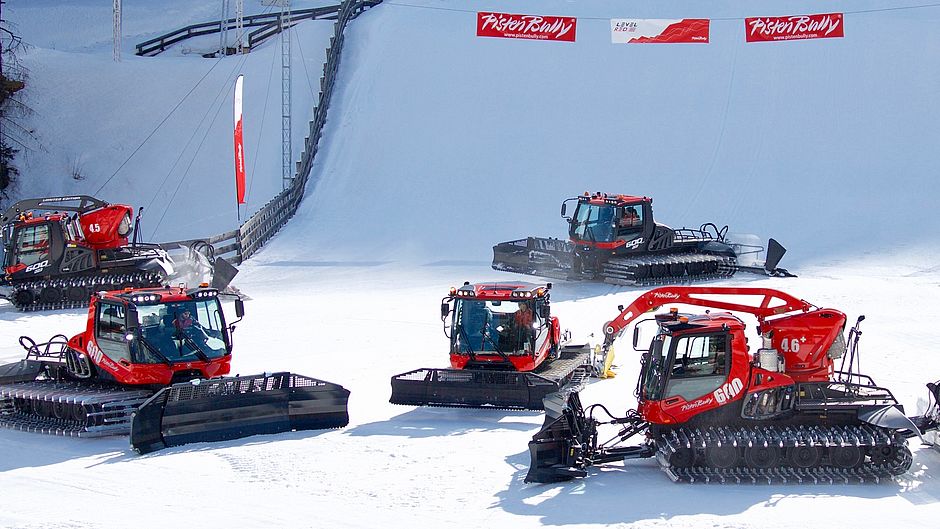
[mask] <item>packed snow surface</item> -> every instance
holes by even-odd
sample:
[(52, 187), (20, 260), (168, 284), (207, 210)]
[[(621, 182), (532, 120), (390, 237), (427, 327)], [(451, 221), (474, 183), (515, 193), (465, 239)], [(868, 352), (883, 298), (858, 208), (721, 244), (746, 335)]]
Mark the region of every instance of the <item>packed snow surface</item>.
[[(733, 2), (500, 1), (392, 0), (373, 8), (351, 23), (324, 139), (301, 210), (269, 245), (241, 266), (235, 284), (248, 297), (246, 317), (234, 334), (233, 373), (287, 370), (342, 384), (351, 391), (349, 427), (184, 446), (138, 457), (123, 437), (87, 441), (0, 430), (0, 526), (5, 527), (430, 527), (931, 527), (940, 519), (940, 453), (911, 441), (915, 461), (908, 474), (879, 485), (688, 486), (672, 484), (652, 459), (594, 468), (584, 480), (554, 485), (523, 484), (529, 461), (527, 442), (542, 424), (542, 413), (405, 407), (388, 404), (390, 376), (421, 367), (445, 367), (447, 346), (437, 308), (451, 285), (521, 277), (490, 270), (491, 244), (527, 235), (565, 237), (565, 222), (557, 216), (560, 200), (587, 190), (652, 196), (657, 220), (677, 228), (713, 221), (739, 232), (775, 237), (790, 249), (782, 264), (800, 277), (789, 279), (740, 275), (720, 284), (775, 288), (855, 318), (864, 314), (861, 367), (915, 414), (927, 404), (924, 384), (940, 378), (935, 321), (940, 320), (936, 168), (938, 155), (940, 60), (939, 8), (910, 1), (780, 2), (764, 7)], [(275, 38), (246, 56), (202, 59), (218, 42), (218, 35), (182, 42), (154, 58), (133, 57), (134, 44), (188, 24), (219, 18), (220, 2), (124, 0), (122, 61), (112, 61), (110, 2), (86, 0), (7, 0), (2, 14), (31, 46), (20, 55), (30, 74), (28, 93), (37, 148), (20, 156), (23, 174), (12, 198), (81, 193), (146, 207), (143, 236), (157, 241), (209, 235), (237, 227), (231, 157), (231, 88), (236, 74), (246, 74), (245, 139), (251, 187), (242, 220), (280, 191), (280, 44)], [(555, 280), (551, 307), (577, 341), (598, 342), (603, 325), (644, 289)], [(310, 118), (332, 22), (310, 21), (293, 29), (295, 159)], [(475, 37), (476, 10), (578, 16), (577, 42), (563, 43)], [(746, 45), (743, 17), (844, 11), (845, 38)], [(712, 18), (709, 45), (611, 45), (609, 18)], [(78, 334), (86, 323), (84, 310), (20, 314), (4, 303), (0, 308), (0, 364), (22, 357), (16, 338)], [(625, 340), (617, 344), (617, 378), (592, 381), (581, 395), (584, 403), (602, 402), (615, 412), (632, 408), (639, 357)], [(277, 9), (248, 0), (246, 14)], [(326, 4), (294, 0), (295, 8)]]

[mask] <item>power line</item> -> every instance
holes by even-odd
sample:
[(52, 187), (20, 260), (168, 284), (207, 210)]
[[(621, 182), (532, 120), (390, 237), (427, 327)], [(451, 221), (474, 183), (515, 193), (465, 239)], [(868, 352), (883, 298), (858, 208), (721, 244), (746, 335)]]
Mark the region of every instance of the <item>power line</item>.
[[(187, 175), (211, 130), (220, 110), (226, 101), (225, 97), (231, 84), (235, 77), (235, 73), (241, 69), (247, 59), (247, 54), (242, 54), (238, 59), (214, 98), (213, 103), (207, 107), (206, 111), (197, 126), (193, 128), (193, 132), (176, 161), (165, 176), (158, 189), (162, 188), (172, 173), (178, 162), (207, 118), (213, 106), (218, 106), (212, 119), (206, 127), (201, 140), (193, 153), (188, 166), (179, 179), (176, 187), (152, 232), (151, 239), (155, 236), (156, 232), (163, 220)], [(156, 194), (151, 200), (151, 205), (156, 198)]]
[(94, 194), (98, 195), (104, 188), (120, 171), (130, 160), (154, 135), (167, 121), (173, 114), (186, 100), (216, 67), (220, 61), (214, 61), (212, 67), (197, 82), (156, 126), (148, 135), (106, 180), (100, 185)]
[(258, 132), (254, 159), (251, 173), (248, 179), (248, 187), (246, 196), (251, 198), (251, 190), (254, 180), (253, 176), (256, 172), (256, 168), (259, 158), (260, 146), (263, 135), (263, 127), (265, 120), (272, 79), (273, 78), (274, 66), (278, 57), (276, 54), (272, 54), (272, 60), (265, 92), (264, 103), (261, 115), (261, 120), (258, 126)]
[[(940, 3), (930, 3), (908, 6), (900, 6), (859, 10), (844, 10), (839, 12), (845, 14), (864, 14), (895, 11), (900, 11), (933, 8), (940, 7)], [(398, 7), (466, 13), (476, 13), (481, 11), (478, 9), (471, 9), (453, 8), (413, 4), (398, 2), (383, 2), (383, 5)], [(742, 21), (749, 17), (721, 17), (709, 19), (716, 21)], [(586, 20), (608, 20), (612, 17), (591, 17), (579, 16), (575, 18)]]

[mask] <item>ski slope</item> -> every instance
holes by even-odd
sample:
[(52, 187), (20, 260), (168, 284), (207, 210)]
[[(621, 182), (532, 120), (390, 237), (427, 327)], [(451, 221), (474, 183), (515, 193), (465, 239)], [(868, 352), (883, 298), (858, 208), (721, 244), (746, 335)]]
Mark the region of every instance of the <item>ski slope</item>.
[[(578, 527), (680, 528), (931, 527), (940, 519), (940, 452), (913, 444), (914, 463), (908, 475), (881, 485), (675, 486), (651, 459), (593, 469), (587, 479), (559, 485), (524, 484), (528, 441), (542, 423), (541, 413), (406, 407), (388, 404), (390, 376), (416, 368), (445, 366), (448, 358), (438, 308), (450, 285), (515, 277), (489, 269), (490, 245), (525, 235), (564, 236), (564, 222), (557, 215), (560, 200), (586, 190), (652, 195), (657, 220), (676, 227), (712, 221), (783, 242), (790, 250), (782, 264), (800, 277), (787, 279), (741, 275), (720, 284), (770, 287), (846, 312), (851, 322), (864, 313), (861, 369), (894, 393), (912, 415), (927, 405), (925, 383), (940, 378), (934, 323), (940, 317), (937, 221), (931, 214), (940, 192), (931, 177), (937, 164), (937, 72), (940, 38), (931, 30), (940, 8), (895, 9), (915, 2), (779, 2), (770, 13), (728, 2), (527, 1), (470, 4), (448, 0), (387, 1), (350, 24), (334, 101), (307, 197), (296, 215), (270, 244), (242, 266), (235, 283), (250, 299), (234, 337), (233, 373), (289, 370), (342, 384), (351, 391), (349, 427), (184, 446), (137, 457), (122, 437), (84, 441), (0, 430), (0, 528), (230, 527)], [(8, 0), (3, 12), (35, 47), (22, 58), (32, 71), (37, 107), (31, 126), (54, 143), (30, 155), (19, 193), (62, 194), (97, 190), (212, 64), (219, 63), (189, 110), (173, 116), (103, 188), (102, 198), (147, 206), (143, 234), (174, 240), (235, 223), (228, 109), (229, 72), (246, 72), (246, 146), (252, 186), (250, 208), (262, 205), (280, 187), (277, 64), (273, 71), (274, 95), (260, 96), (280, 44), (273, 40), (245, 58), (203, 59), (178, 47), (157, 58), (131, 58), (133, 44), (182, 25), (218, 17), (218, 3), (165, 0), (159, 10), (142, 0), (124, 0), (125, 54), (121, 64), (111, 62), (110, 12), (93, 0)], [(556, 280), (552, 308), (577, 341), (598, 341), (604, 323), (643, 290)], [(846, 11), (845, 39), (744, 45), (742, 16)], [(579, 16), (576, 43), (532, 42), (474, 37), (475, 10)], [(631, 46), (610, 44), (607, 18), (713, 18), (709, 45)], [(21, 358), (17, 337), (78, 333), (86, 320), (82, 310), (24, 314), (0, 304), (0, 364)], [(626, 342), (617, 344), (617, 378), (591, 382), (581, 397), (620, 412), (632, 406), (639, 357)], [(171, 168), (207, 109), (222, 108), (189, 173)], [(309, 21), (295, 29), (310, 69), (318, 73), (331, 24)], [(70, 153), (86, 157), (87, 179), (73, 182), (55, 159)], [(246, 13), (265, 10), (257, 0), (246, 0)], [(157, 100), (140, 98), (143, 87)]]

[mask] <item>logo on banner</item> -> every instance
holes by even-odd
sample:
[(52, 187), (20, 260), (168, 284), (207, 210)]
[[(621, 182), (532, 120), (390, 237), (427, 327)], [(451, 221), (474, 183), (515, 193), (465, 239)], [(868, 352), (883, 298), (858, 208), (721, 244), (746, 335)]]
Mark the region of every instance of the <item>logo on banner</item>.
[(477, 36), (491, 37), (530, 39), (534, 40), (575, 41), (577, 19), (573, 17), (565, 17), (530, 15), (483, 12), (478, 12), (477, 27)]
[(710, 19), (610, 19), (612, 43), (709, 43)]
[(831, 13), (829, 14), (800, 15), (781, 17), (767, 17), (745, 18), (746, 42), (755, 42), (844, 37), (844, 18), (842, 13)]

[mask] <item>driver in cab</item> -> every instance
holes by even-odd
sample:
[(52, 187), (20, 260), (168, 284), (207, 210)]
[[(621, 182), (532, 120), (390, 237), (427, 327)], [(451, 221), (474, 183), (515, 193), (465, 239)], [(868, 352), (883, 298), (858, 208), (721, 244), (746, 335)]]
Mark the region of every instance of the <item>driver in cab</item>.
[(525, 349), (530, 340), (534, 334), (533, 324), (534, 320), (534, 314), (529, 305), (525, 303), (518, 303), (518, 309), (513, 316), (513, 322), (519, 350), (520, 349)]

